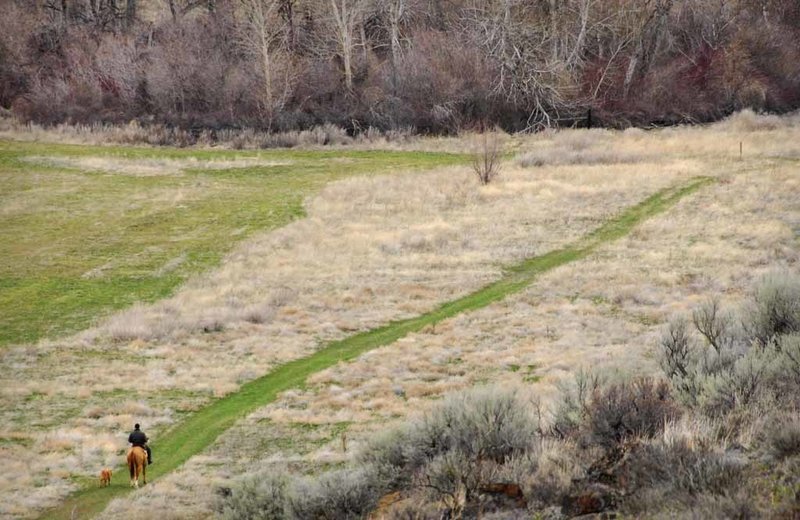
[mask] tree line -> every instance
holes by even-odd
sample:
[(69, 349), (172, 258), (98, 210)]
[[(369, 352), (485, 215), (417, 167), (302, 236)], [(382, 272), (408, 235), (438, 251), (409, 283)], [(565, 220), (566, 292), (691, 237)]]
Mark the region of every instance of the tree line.
[(422, 133), (456, 133), (461, 130), (496, 125), (510, 131), (536, 130), (547, 126), (593, 123), (608, 126), (619, 126), (710, 121), (742, 108), (781, 112), (800, 108), (800, 4), (795, 0), (0, 0), (0, 105), (22, 119), (41, 123), (156, 122), (186, 128), (214, 129), (252, 127), (270, 131), (293, 130), (330, 122), (354, 133), (373, 127), (382, 129), (413, 128)]

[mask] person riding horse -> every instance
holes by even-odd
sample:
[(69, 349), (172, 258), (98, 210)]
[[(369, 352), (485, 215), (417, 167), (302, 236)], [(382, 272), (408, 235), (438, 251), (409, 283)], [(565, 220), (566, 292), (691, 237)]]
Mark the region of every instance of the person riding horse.
[(149, 440), (147, 436), (144, 432), (140, 430), (140, 424), (136, 423), (134, 429), (134, 431), (130, 433), (129, 437), (128, 442), (134, 446), (138, 446), (142, 448), (146, 451), (148, 459), (148, 465), (152, 465), (152, 459), (151, 448), (147, 444), (148, 440)]

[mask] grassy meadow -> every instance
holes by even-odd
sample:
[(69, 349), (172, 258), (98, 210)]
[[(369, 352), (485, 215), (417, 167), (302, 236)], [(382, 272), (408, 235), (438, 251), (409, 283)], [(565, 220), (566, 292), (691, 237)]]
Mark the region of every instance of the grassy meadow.
[[(714, 126), (640, 131), (571, 130), (504, 139), (507, 152), (499, 178), (481, 187), (462, 155), (418, 152), (433, 147), (468, 152), (468, 140), (408, 142), (402, 151), (352, 150), (260, 152), (150, 149), (6, 141), (3, 171), (17, 188), (3, 194), (3, 216), (15, 234), (10, 256), (34, 282), (62, 271), (87, 288), (78, 312), (40, 321), (47, 327), (20, 329), (0, 353), (0, 448), (7, 468), (0, 478), (0, 517), (70, 517), (75, 512), (101, 512), (102, 518), (149, 517), (155, 507), (164, 518), (213, 518), (221, 489), (254, 472), (287, 473), (296, 479), (351, 465), (362, 447), (389, 427), (431, 409), (446, 394), (489, 383), (508, 387), (547, 416), (560, 385), (584, 368), (640, 375), (658, 373), (655, 345), (667, 320), (715, 294), (731, 305), (745, 298), (754, 280), (774, 269), (795, 269), (800, 258), (799, 120), (742, 113)], [(155, 484), (128, 494), (126, 476), (116, 472), (113, 487), (102, 491), (94, 482), (98, 468), (119, 466), (129, 428), (138, 420), (155, 440)], [(102, 294), (90, 292), (97, 279), (110, 284), (127, 277), (143, 284), (160, 279), (164, 291), (97, 306)], [(80, 220), (60, 242), (46, 214), (61, 210), (61, 199), (76, 205), (57, 220)], [(57, 302), (43, 297), (39, 310), (9, 308), (37, 316)], [(80, 261), (67, 254), (81, 240), (87, 244)], [(27, 243), (22, 218), (36, 231)], [(88, 223), (109, 222), (106, 234)], [(38, 208), (38, 220), (22, 208)]]
[(462, 162), (457, 155), (413, 152), (246, 152), (61, 145), (29, 142), (1, 141), (0, 146), (0, 228), (3, 236), (0, 242), (0, 345), (33, 342), (44, 337), (54, 337), (85, 328), (110, 311), (138, 302), (151, 302), (165, 297), (190, 276), (216, 265), (235, 243), (255, 232), (277, 228), (304, 215), (303, 200), (330, 181), (352, 175), (394, 170), (424, 169)]

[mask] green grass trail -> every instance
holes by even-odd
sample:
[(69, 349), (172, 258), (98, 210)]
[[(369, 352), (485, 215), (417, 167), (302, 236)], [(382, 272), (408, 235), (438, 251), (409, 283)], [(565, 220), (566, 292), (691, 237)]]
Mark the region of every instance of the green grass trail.
[[(148, 471), (149, 478), (156, 478), (176, 469), (191, 457), (212, 444), (216, 438), (243, 416), (273, 401), (280, 392), (303, 384), (308, 376), (344, 360), (352, 359), (369, 350), (389, 344), (406, 335), (466, 311), (482, 308), (528, 286), (540, 274), (562, 265), (585, 257), (603, 244), (625, 236), (640, 222), (666, 210), (679, 200), (714, 180), (707, 177), (696, 177), (682, 185), (660, 191), (608, 221), (589, 234), (570, 246), (528, 259), (508, 269), (501, 279), (465, 296), (444, 304), (430, 312), (413, 318), (393, 322), (381, 327), (330, 343), (313, 354), (282, 365), (266, 375), (243, 385), (239, 391), (218, 400), (190, 416), (161, 435), (152, 443), (156, 462)], [(101, 512), (111, 499), (129, 492), (127, 470), (116, 469), (113, 486), (100, 489), (95, 483), (71, 496), (61, 505), (45, 514), (43, 518), (56, 519), (85, 518)]]
[(214, 267), (233, 246), (253, 232), (274, 229), (304, 215), (303, 201), (329, 182), (350, 176), (402, 170), (422, 170), (467, 162), (467, 156), (443, 153), (376, 151), (313, 151), (291, 150), (245, 151), (66, 145), (0, 141), (0, 346), (60, 336), (86, 328), (104, 315), (137, 302), (151, 302), (167, 297), (191, 275)]

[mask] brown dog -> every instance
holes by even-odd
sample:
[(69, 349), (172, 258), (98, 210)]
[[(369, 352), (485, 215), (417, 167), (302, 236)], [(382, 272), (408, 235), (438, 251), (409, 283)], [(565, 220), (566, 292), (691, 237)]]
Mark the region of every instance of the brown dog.
[(112, 470), (107, 468), (103, 468), (100, 473), (100, 482), (101, 486), (109, 486), (111, 483), (112, 474)]

